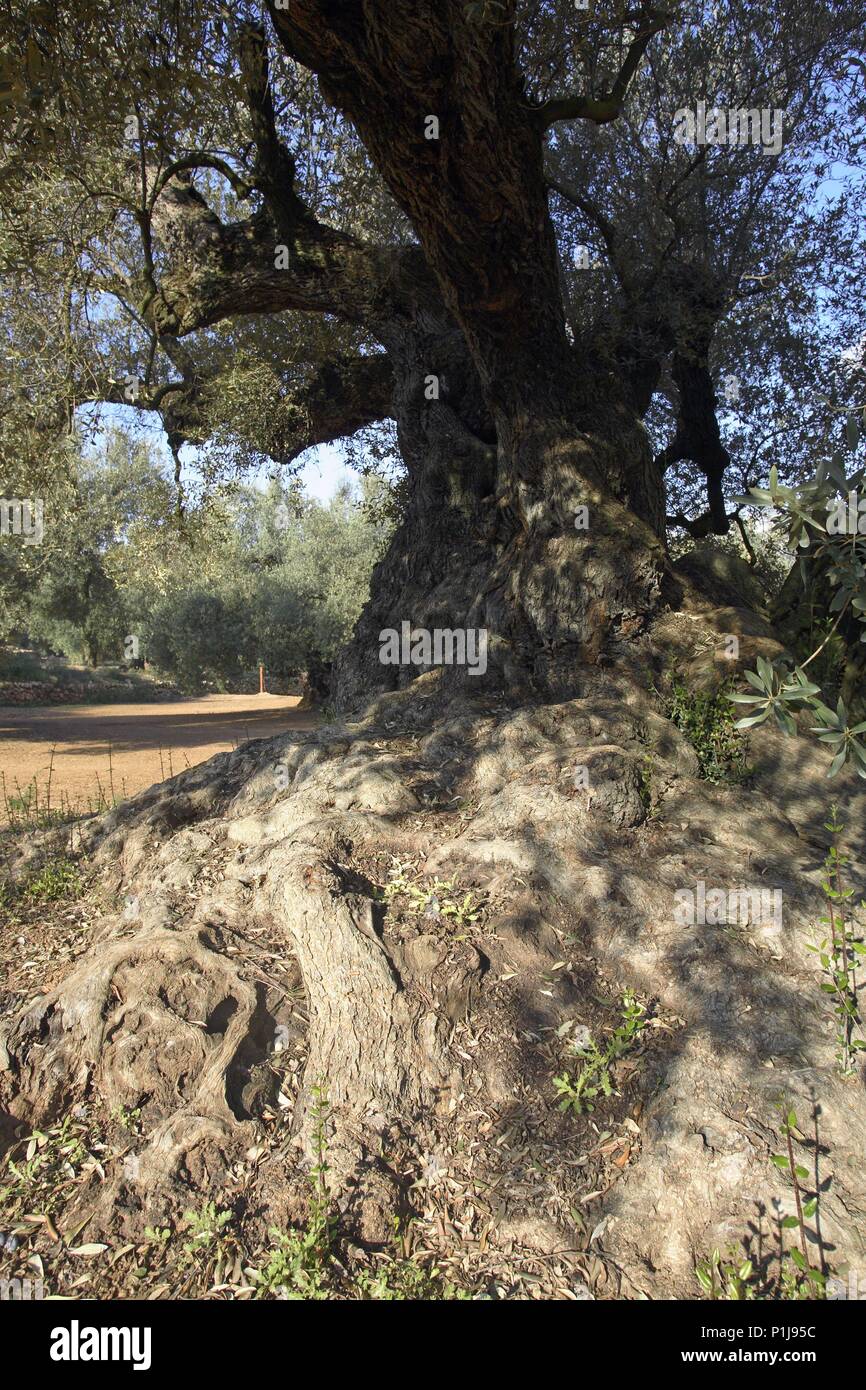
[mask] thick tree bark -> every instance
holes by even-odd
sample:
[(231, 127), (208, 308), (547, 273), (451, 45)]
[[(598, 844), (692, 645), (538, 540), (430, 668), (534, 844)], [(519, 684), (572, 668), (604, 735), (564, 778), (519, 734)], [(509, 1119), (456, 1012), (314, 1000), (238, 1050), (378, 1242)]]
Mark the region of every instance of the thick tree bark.
[[(394, 548), (374, 577), (373, 595), (350, 656), (338, 676), (338, 699), (349, 704), (375, 670), (375, 629), (415, 625), (487, 628), (494, 669), (511, 681), (519, 667), (530, 681), (544, 670), (597, 659), (617, 632), (637, 630), (659, 601), (665, 565), (663, 488), (634, 413), (631, 384), (614, 380), (584, 344), (571, 345), (566, 335), (556, 247), (543, 164), (544, 119), (527, 102), (515, 60), (513, 25), (477, 26), (462, 3), (328, 6), (320, 0), (299, 0), (288, 8), (271, 7), (275, 29), (287, 52), (319, 75), (328, 99), (350, 117), (393, 195), (410, 218), (477, 382), (479, 426), (446, 399), (469, 436), (456, 435), (439, 410), (412, 414), (410, 385), (414, 372), (436, 372), (433, 342), (412, 331), (401, 345), (385, 341), (398, 381), (395, 411), (411, 483), (410, 509)], [(406, 679), (393, 671), (372, 684)]]
[[(664, 539), (664, 488), (641, 424), (614, 394), (587, 405), (576, 392), (559, 406), (550, 385), (543, 399), (527, 390), (519, 408), (499, 412), (494, 446), (480, 392), (469, 390), (451, 404), (447, 370), (439, 401), (424, 401), (418, 374), (403, 373), (397, 411), (401, 449), (410, 474), (407, 512), (372, 580), (371, 596), (350, 646), (337, 661), (334, 692), (339, 708), (354, 709), (377, 692), (402, 686), (419, 674), (419, 667), (382, 665), (379, 659), (380, 633), (408, 621), (416, 628), (483, 628), (488, 632), (488, 688), (560, 692), (576, 686), (580, 664), (599, 662), (617, 637), (635, 635), (659, 603), (667, 569)], [(401, 381), (399, 345), (390, 349)]]

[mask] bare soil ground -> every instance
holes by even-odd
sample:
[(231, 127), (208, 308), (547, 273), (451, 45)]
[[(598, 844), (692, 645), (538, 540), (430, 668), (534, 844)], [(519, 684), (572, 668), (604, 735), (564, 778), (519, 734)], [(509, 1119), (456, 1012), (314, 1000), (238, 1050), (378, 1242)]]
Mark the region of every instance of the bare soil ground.
[[(51, 805), (85, 806), (100, 800), (126, 797), (249, 740), (316, 727), (316, 714), (299, 710), (300, 696), (219, 694), (162, 704), (144, 703), (50, 707), (0, 707), (0, 765), (10, 797), (36, 780), (42, 805), (54, 748), (51, 782)], [(5, 818), (5, 807), (0, 803), (0, 824)]]

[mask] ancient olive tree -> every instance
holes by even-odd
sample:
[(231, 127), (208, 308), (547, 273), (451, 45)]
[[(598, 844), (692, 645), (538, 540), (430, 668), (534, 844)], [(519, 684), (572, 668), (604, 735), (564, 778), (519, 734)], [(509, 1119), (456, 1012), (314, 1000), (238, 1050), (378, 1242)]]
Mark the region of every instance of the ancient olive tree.
[[(210, 764), (147, 794), (79, 835), (138, 906), (57, 989), (20, 1014), (6, 1037), (16, 1114), (57, 1109), (83, 1086), (113, 1101), (141, 1099), (153, 1136), (125, 1190), (131, 1198), (216, 1169), (247, 1135), (256, 1112), (251, 1078), (266, 1052), (278, 1009), (223, 948), (252, 915), (271, 924), (296, 957), (309, 1011), (307, 1082), (326, 1077), (341, 1124), (335, 1182), (367, 1164), (390, 1123), (428, 1149), (475, 1104), (506, 1110), (534, 1088), (532, 1049), (582, 998), (578, 972), (563, 970), (540, 1002), (535, 988), (566, 940), (585, 940), (602, 969), (663, 1000), (693, 1030), (669, 1072), (681, 1109), (648, 1131), (620, 1242), (679, 1272), (708, 1204), (691, 1151), (669, 1136), (697, 1127), (697, 1103), (718, 1116), (753, 1095), (754, 1056), (822, 1054), (792, 982), (774, 982), (724, 942), (725, 963), (686, 950), (669, 908), (676, 876), (743, 873), (757, 836), (798, 902), (792, 867), (803, 855), (777, 793), (700, 785), (694, 753), (649, 688), (672, 666), (697, 673), (733, 631), (747, 656), (779, 652), (765, 620), (670, 561), (669, 534), (724, 535), (739, 518), (738, 493), (764, 482), (772, 461), (793, 484), (808, 476), (812, 438), (791, 405), (837, 429), (862, 387), (862, 368), (841, 367), (859, 307), (843, 277), (863, 270), (854, 178), (826, 195), (827, 170), (860, 157), (862, 15), (856, 3), (669, 6), (500, 0), (275, 0), (266, 7), (151, 1), (130, 14), (80, 0), (73, 21), (42, 5), (7, 20), (1, 72), (5, 130), (4, 317), (14, 342), (2, 450), (12, 469), (27, 439), (32, 477), (45, 477), (43, 446), (97, 402), (128, 403), (161, 416), (174, 455), (180, 508), (225, 469), (265, 459), (289, 469), (310, 446), (393, 426), (406, 477), (403, 514), (331, 687), (338, 710), (361, 721)], [(380, 634), (403, 626), (487, 635), (485, 671), (383, 663)], [(442, 884), (459, 867), (488, 905), (449, 937), (441, 896), (413, 916), (410, 863)], [(778, 1019), (773, 1036), (732, 1021), (733, 994)], [(681, 1165), (680, 1196), (658, 1197), (664, 1166)], [(760, 831), (734, 823), (746, 802), (764, 815)], [(713, 1199), (731, 1210), (733, 1187), (714, 1177)]]
[[(22, 365), (44, 356), (42, 404), (61, 416), (88, 400), (129, 401), (162, 414), (173, 447), (242, 430), (261, 454), (287, 464), (306, 448), (393, 419), (409, 481), (405, 522), (382, 569), (368, 614), (338, 673), (337, 699), (350, 706), (397, 677), (378, 664), (375, 634), (408, 614), (418, 625), (487, 626), (496, 667), (511, 679), (569, 680), (587, 653), (636, 630), (672, 592), (664, 555), (666, 517), (697, 535), (729, 529), (724, 485), (731, 458), (720, 434), (713, 344), (725, 325), (749, 311), (760, 322), (744, 337), (753, 355), (775, 342), (774, 384), (796, 381), (795, 349), (816, 307), (807, 290), (817, 264), (838, 266), (855, 244), (845, 197), (826, 208), (812, 193), (828, 160), (845, 152), (848, 126), (838, 129), (858, 23), (854, 8), (827, 4), (803, 16), (781, 4), (762, 15), (617, 9), (597, 15), (568, 7), (456, 4), (431, 8), (276, 6), (266, 28), (240, 8), (159, 7), (134, 29), (93, 3), (65, 22), (40, 8), (11, 28), (4, 62), (9, 81), (7, 269), (18, 274), (8, 308)], [(675, 114), (713, 93), (746, 116), (772, 121), (772, 142), (748, 126), (739, 142), (690, 145), (678, 140)], [(643, 421), (671, 398), (673, 435), (656, 449)], [(666, 499), (665, 475), (684, 465), (692, 517)], [(737, 347), (726, 364), (747, 378), (746, 351)], [(593, 268), (585, 269), (578, 234), (593, 244)], [(589, 509), (587, 532), (574, 528), (579, 507)], [(773, 393), (766, 378), (754, 414)], [(843, 85), (832, 110), (827, 86)]]

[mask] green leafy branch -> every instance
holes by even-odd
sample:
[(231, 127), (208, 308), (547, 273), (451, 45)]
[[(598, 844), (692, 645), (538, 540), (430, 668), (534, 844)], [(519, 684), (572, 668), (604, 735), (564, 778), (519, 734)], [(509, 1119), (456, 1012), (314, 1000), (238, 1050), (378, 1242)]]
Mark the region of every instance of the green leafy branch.
[(837, 1026), (838, 1062), (843, 1075), (853, 1075), (853, 1053), (866, 1049), (866, 1040), (852, 1036), (861, 1021), (858, 1004), (858, 985), (856, 974), (858, 959), (866, 955), (866, 944), (851, 931), (846, 905), (853, 896), (854, 888), (844, 886), (843, 875), (850, 857), (841, 850), (840, 837), (843, 826), (839, 821), (835, 804), (825, 828), (831, 832), (833, 841), (824, 862), (822, 889), (828, 902), (828, 915), (820, 919), (821, 924), (829, 927), (829, 935), (817, 945), (807, 945), (807, 949), (817, 954), (826, 978), (821, 985), (821, 991), (833, 997)]
[[(777, 467), (771, 468), (768, 488), (751, 488), (749, 496), (736, 499), (740, 503), (778, 510), (774, 526), (786, 534), (786, 545), (793, 554), (800, 552), (801, 573), (805, 585), (808, 575), (804, 551), (809, 550), (815, 563), (825, 567), (833, 593), (828, 609), (834, 617), (831, 628), (817, 648), (799, 666), (783, 657), (771, 662), (759, 657), (756, 670), (743, 673), (752, 690), (729, 694), (734, 703), (752, 706), (751, 712), (736, 722), (737, 729), (755, 727), (770, 719), (787, 735), (796, 735), (795, 713), (806, 708), (817, 718), (810, 731), (833, 751), (828, 777), (834, 777), (847, 763), (866, 780), (866, 721), (852, 724), (845, 702), (840, 696), (834, 710), (823, 701), (821, 687), (809, 679), (805, 669), (820, 655), (839, 626), (844, 615), (849, 612), (864, 627), (859, 640), (866, 643), (866, 515), (860, 532), (860, 521), (852, 534), (842, 534), (832, 520), (850, 497), (866, 486), (866, 467), (846, 475), (842, 450), (836, 449), (829, 459), (821, 462), (813, 480), (794, 488), (779, 484)], [(852, 412), (847, 419), (846, 436), (850, 450), (856, 449), (862, 437), (861, 424)]]
[(810, 1175), (808, 1169), (796, 1163), (793, 1148), (793, 1132), (799, 1128), (796, 1113), (792, 1108), (783, 1107), (782, 1133), (786, 1141), (786, 1153), (772, 1155), (772, 1163), (790, 1176), (795, 1199), (796, 1215), (784, 1216), (780, 1222), (782, 1229), (797, 1230), (799, 1237), (799, 1249), (795, 1247), (788, 1252), (794, 1270), (783, 1270), (782, 1281), (788, 1296), (805, 1298), (823, 1297), (826, 1284), (826, 1276), (819, 1270), (812, 1267), (808, 1254), (806, 1221), (815, 1215), (818, 1205), (818, 1193), (802, 1189), (802, 1184), (808, 1181)]

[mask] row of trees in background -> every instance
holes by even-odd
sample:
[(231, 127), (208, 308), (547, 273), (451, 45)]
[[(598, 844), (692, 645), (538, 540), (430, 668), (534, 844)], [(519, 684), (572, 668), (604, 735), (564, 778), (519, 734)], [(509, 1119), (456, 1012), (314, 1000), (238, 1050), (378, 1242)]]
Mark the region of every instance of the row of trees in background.
[(272, 676), (287, 677), (330, 660), (349, 635), (368, 594), (371, 571), (387, 539), (389, 523), (382, 519), (381, 481), (361, 479), (359, 497), (344, 485), (326, 506), (308, 499), (297, 489), (272, 481), (264, 489), (236, 483), (179, 517), (174, 511), (175, 494), (152, 445), (114, 428), (96, 453), (79, 453), (66, 482), (46, 502), (45, 538), (41, 546), (2, 545), (0, 587), (2, 638), (8, 643), (27, 640), (92, 666), (140, 655), (186, 691), (207, 684), (229, 689), (262, 661)]

